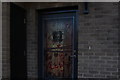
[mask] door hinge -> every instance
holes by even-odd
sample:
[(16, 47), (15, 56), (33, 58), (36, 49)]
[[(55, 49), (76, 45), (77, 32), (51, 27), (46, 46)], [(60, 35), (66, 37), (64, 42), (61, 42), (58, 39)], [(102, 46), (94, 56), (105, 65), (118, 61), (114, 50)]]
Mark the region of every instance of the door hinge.
[(24, 23), (26, 23), (26, 19), (24, 17)]

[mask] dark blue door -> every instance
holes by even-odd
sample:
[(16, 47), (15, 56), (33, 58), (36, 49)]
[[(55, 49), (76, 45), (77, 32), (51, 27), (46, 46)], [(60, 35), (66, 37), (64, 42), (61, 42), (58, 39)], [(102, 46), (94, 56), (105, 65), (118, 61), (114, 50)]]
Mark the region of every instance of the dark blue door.
[(45, 78), (45, 80), (61, 80), (66, 79), (73, 80), (71, 79), (75, 80), (77, 71), (76, 72), (77, 57), (75, 45), (75, 38), (77, 35), (75, 37), (76, 22), (76, 14), (71, 12), (67, 13), (59, 13), (43, 15), (40, 17), (42, 29), (43, 33), (42, 32), (43, 40), (43, 49), (42, 56), (43, 54), (42, 63), (43, 63), (42, 72), (43, 78)]

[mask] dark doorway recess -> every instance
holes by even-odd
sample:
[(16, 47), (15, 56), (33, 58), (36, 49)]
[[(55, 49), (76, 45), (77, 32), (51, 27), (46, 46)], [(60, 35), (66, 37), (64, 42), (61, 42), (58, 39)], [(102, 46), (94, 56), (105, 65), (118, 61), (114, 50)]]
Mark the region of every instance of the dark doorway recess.
[(10, 5), (10, 63), (11, 71), (10, 76), (11, 74), (11, 80), (27, 80), (27, 67), (26, 63), (27, 65), (26, 60), (26, 25), (24, 21), (25, 19), (26, 13), (24, 9), (12, 3)]
[(38, 39), (39, 43), (38, 46), (39, 50), (38, 57), (38, 64), (39, 68), (38, 73), (39, 80), (43, 79), (46, 80), (67, 80), (65, 79), (73, 80), (77, 80), (78, 66), (77, 64), (78, 60), (78, 40), (77, 22), (77, 15), (78, 7), (76, 6), (72, 6), (68, 7), (56, 8), (51, 8), (42, 10), (38, 10)]

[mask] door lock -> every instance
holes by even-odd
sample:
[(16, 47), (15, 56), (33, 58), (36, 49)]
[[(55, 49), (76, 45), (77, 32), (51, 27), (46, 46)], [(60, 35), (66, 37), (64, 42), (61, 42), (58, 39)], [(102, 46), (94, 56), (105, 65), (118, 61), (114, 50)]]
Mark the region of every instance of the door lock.
[(75, 53), (76, 53), (76, 50), (72, 51)]
[(72, 58), (76, 58), (76, 55), (71, 55), (70, 57)]

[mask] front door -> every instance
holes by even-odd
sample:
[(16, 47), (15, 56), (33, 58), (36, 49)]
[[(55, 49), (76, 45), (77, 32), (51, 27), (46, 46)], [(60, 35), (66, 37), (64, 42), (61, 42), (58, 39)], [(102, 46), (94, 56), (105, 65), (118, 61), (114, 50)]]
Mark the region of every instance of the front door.
[(43, 38), (42, 44), (43, 46), (43, 60), (40, 61), (43, 61), (43, 78), (44, 76), (45, 80), (48, 80), (69, 79), (67, 78), (71, 79), (76, 80), (74, 79), (77, 72), (76, 70), (77, 58), (76, 50), (75, 45), (76, 45), (75, 41), (75, 37), (77, 37), (77, 35), (75, 35), (76, 23), (76, 16), (74, 12), (70, 12), (66, 13), (59, 13), (43, 15), (41, 17), (42, 29), (43, 33), (41, 33)]

